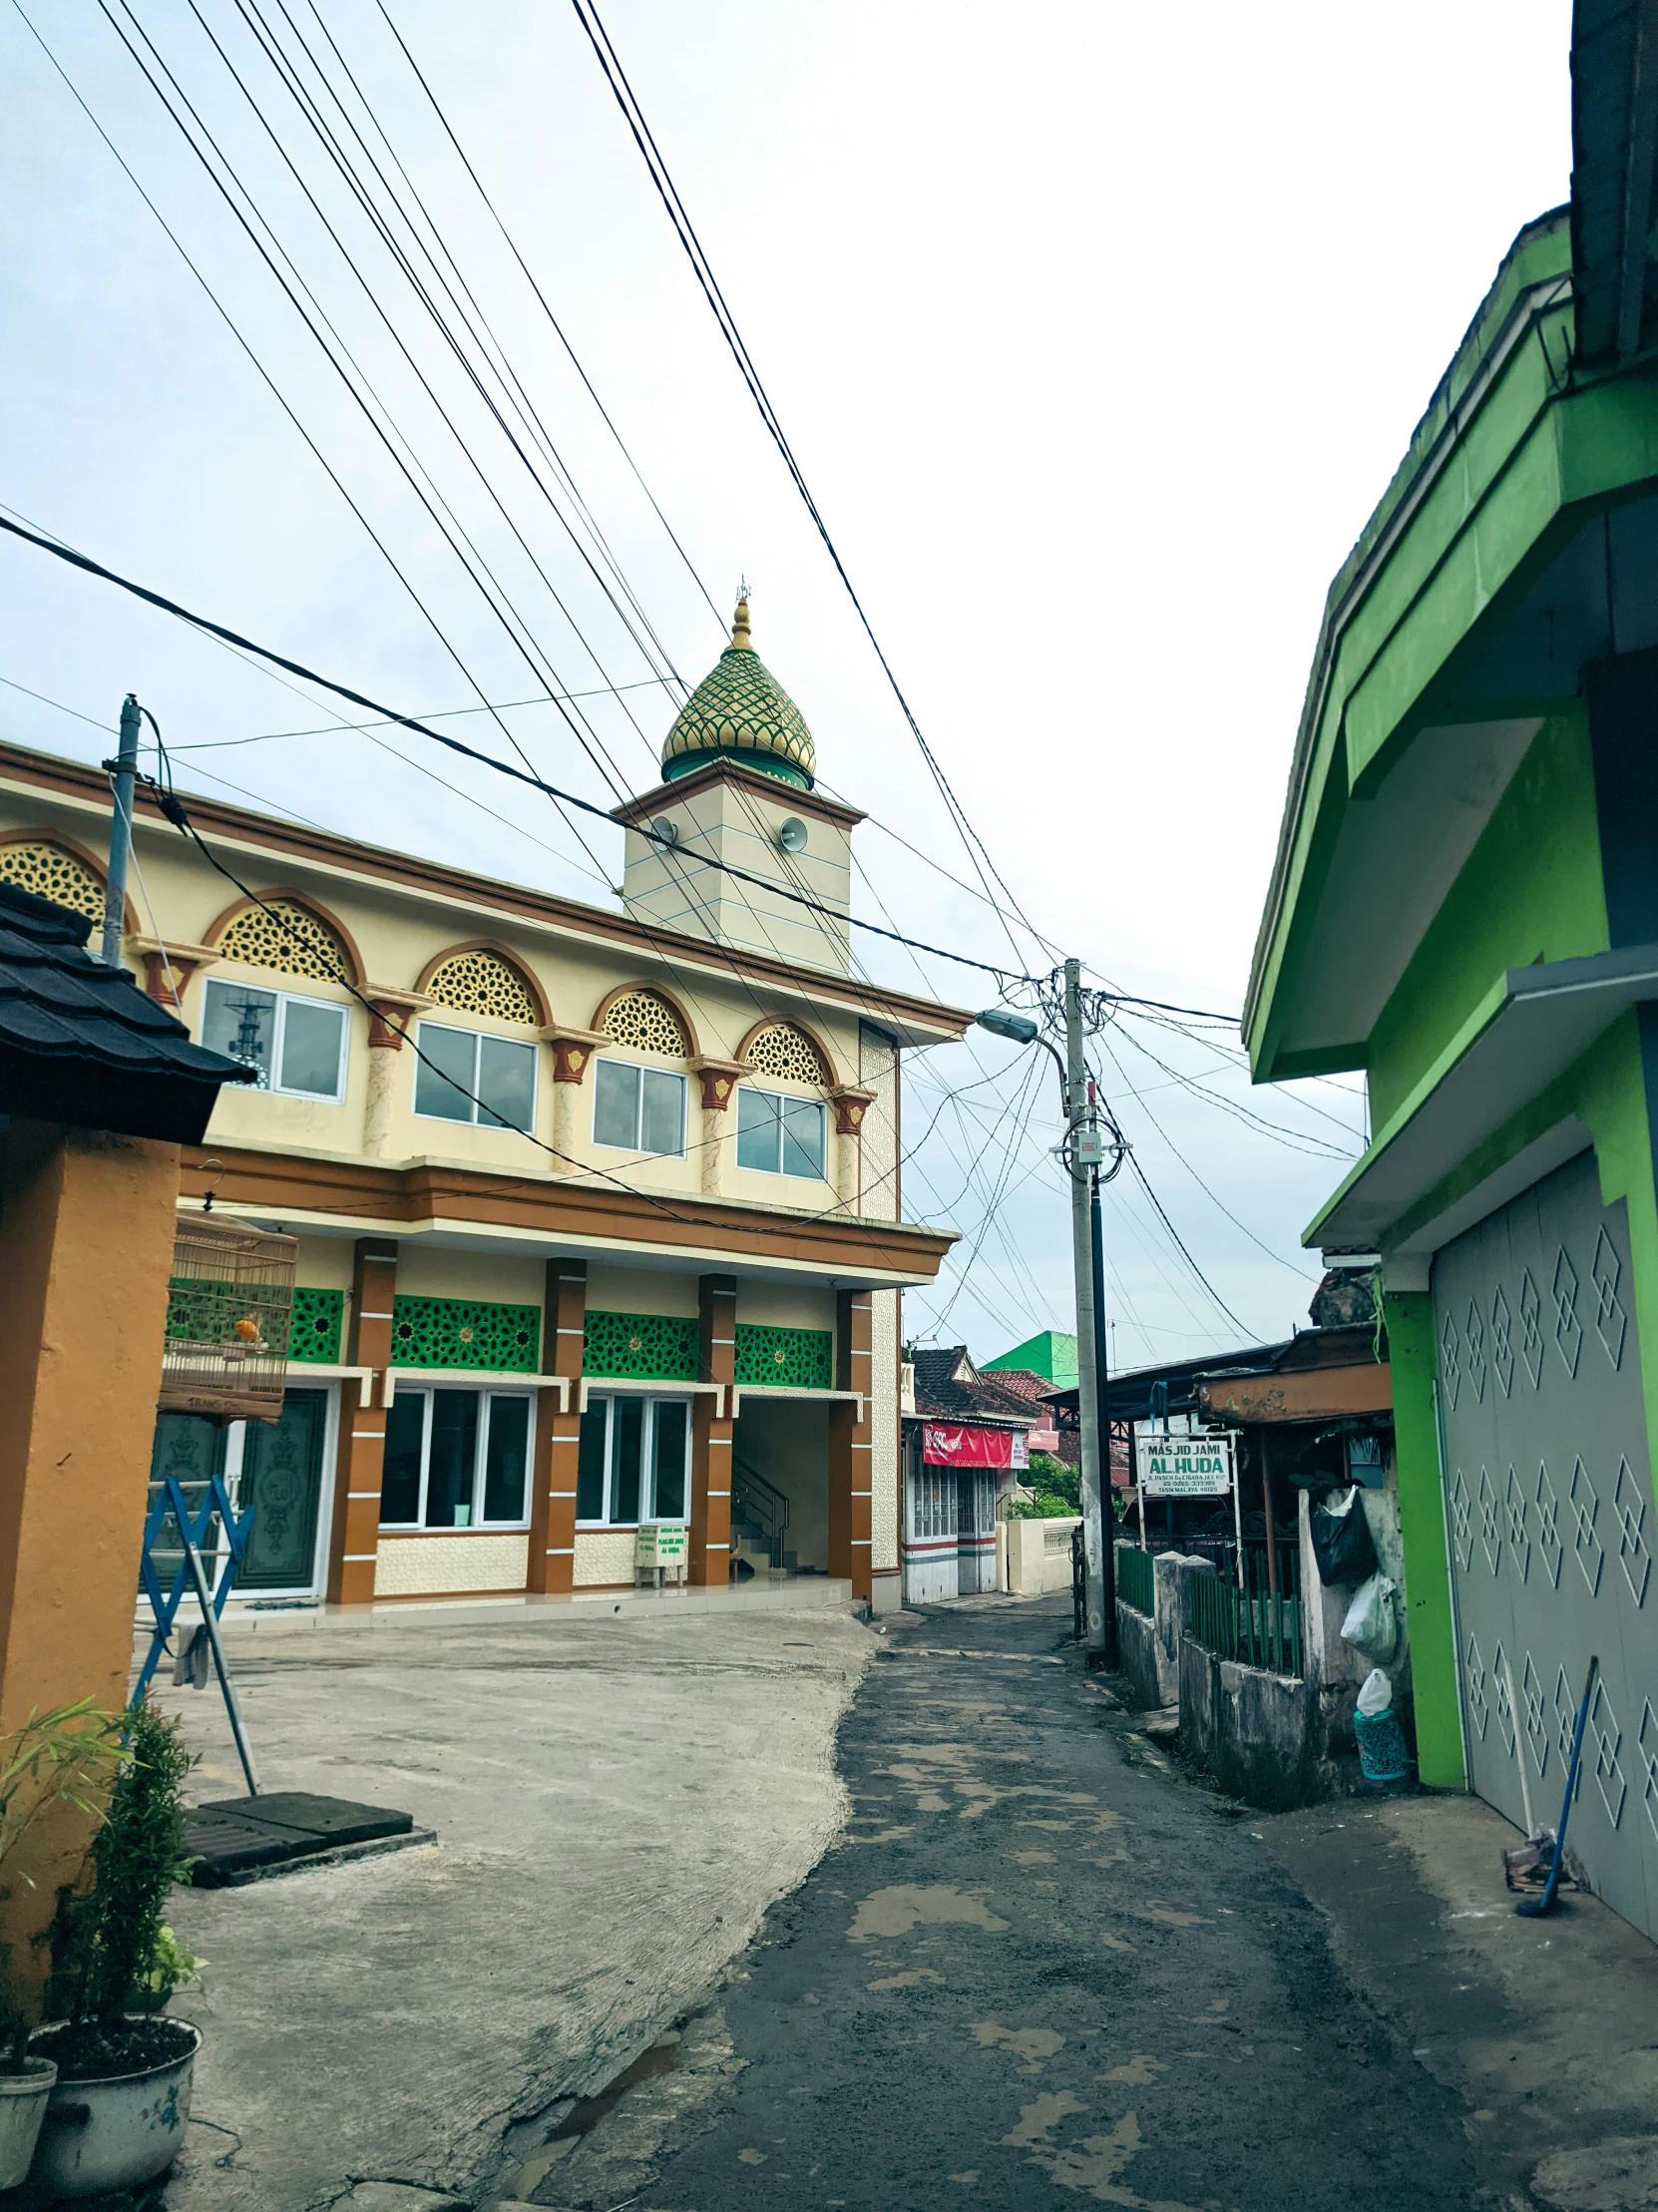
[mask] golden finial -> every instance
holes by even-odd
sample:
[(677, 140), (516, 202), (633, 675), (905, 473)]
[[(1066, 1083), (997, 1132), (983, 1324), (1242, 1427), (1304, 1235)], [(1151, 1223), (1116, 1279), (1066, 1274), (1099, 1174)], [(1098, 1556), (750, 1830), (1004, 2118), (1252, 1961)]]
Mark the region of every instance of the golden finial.
[(734, 649), (752, 650), (749, 615), (748, 588), (745, 581), (739, 586), (739, 597), (735, 612), (731, 644)]

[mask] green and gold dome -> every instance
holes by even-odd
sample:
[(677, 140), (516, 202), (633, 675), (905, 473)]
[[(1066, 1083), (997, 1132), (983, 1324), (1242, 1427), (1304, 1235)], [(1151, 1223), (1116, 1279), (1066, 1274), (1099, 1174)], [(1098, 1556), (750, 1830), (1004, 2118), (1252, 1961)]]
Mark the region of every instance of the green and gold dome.
[(661, 758), (663, 780), (672, 781), (715, 757), (733, 756), (790, 784), (811, 789), (815, 778), (815, 746), (800, 710), (762, 663), (751, 644), (747, 597), (736, 607), (731, 643), (679, 712), (666, 739)]

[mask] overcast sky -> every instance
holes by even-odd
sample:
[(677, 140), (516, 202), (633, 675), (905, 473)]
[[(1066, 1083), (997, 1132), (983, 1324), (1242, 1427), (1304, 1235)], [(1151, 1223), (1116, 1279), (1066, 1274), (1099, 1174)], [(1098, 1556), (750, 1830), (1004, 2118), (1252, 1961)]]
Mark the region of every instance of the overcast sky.
[[(1235, 1015), (1243, 994), (1321, 603), (1516, 229), (1568, 191), (1567, 0), (1396, 0), (1389, 8), (1049, 6), (608, 0), (609, 29), (825, 517), (923, 728), (1019, 907), (1045, 939), (1124, 991)], [(9, 1), (0, 12), (9, 127), (0, 142), (6, 445), (0, 502), (107, 564), (357, 688), (416, 714), (621, 685), (581, 707), (623, 785), (645, 787), (674, 703), (347, 192), (231, 0), (109, 0), (136, 45), (147, 32), (368, 385), (526, 626), (526, 651), (491, 611), (94, 0), (25, 0), (31, 18), (138, 184), (127, 177)], [(826, 784), (868, 810), (857, 911), (998, 965), (1042, 973), (1053, 955), (995, 913), (723, 344), (571, 8), (386, 0), (390, 14), (701, 583), (723, 614), (747, 575), (757, 648), (809, 719)], [(110, 723), (132, 687), (163, 721), (182, 785), (264, 803), (366, 838), (609, 904), (621, 833), (565, 822), (401, 733), (395, 746), (468, 794), (462, 801), (366, 735), (309, 735), (335, 711), (14, 541), (0, 545), (0, 677)], [(1129, 1173), (1106, 1210), (1116, 1361), (1126, 1366), (1290, 1332), (1318, 1274), (1298, 1235), (1357, 1147), (1363, 1103), (1332, 1084), (1250, 1094), (1229, 1032), (1210, 1046), (1124, 1021), (1094, 1049), (1139, 1165), (1236, 1327), (1198, 1282)], [(310, 41), (383, 167), (393, 147), (674, 667), (694, 683), (725, 641), (370, 0), (260, 0), (290, 52)], [(984, 1036), (914, 1067), (906, 1137), (938, 1119), (906, 1176), (906, 1212), (966, 1232), (940, 1291), (908, 1300), (909, 1328), (987, 1357), (1069, 1314), (1068, 1242), (1051, 1076)], [(506, 752), (508, 728), (553, 781), (608, 801), (605, 777), (547, 703), (443, 725)], [(868, 972), (968, 1007), (995, 1001), (992, 979), (863, 941)], [(0, 685), (0, 735), (96, 759), (106, 734)], [(1267, 1134), (1188, 1088), (1193, 1081), (1289, 1133)], [(299, 179), (363, 271), (358, 285)]]

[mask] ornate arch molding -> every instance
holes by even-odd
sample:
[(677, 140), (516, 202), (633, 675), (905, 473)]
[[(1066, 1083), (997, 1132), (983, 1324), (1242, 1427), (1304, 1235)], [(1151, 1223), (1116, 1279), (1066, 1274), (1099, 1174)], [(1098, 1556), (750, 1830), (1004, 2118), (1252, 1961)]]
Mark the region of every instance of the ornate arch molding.
[[(269, 967), (269, 972), (309, 980), (338, 980), (360, 989), (365, 979), (360, 953), (350, 932), (332, 913), (307, 893), (282, 886), (262, 891), (256, 899), (241, 898), (233, 902), (212, 922), (204, 939), (220, 958), (255, 967)], [(319, 964), (285, 967), (243, 958), (239, 952), (223, 950), (223, 935), (244, 916), (261, 917), (263, 928), (250, 923), (248, 932), (255, 940), (267, 930), (279, 945), (281, 941), (275, 926), (262, 916), (264, 907), (296, 909), (331, 940), (342, 961), (343, 975), (330, 977)], [(313, 941), (300, 935), (293, 951)]]
[[(0, 833), (0, 851), (20, 846), (39, 848), (43, 856), (39, 867), (23, 866), (17, 857), (9, 869), (0, 862), (0, 877), (87, 916), (99, 927), (102, 923), (108, 864), (76, 840), (53, 826), (39, 825)], [(75, 875), (87, 877), (97, 889), (96, 911), (90, 898), (78, 904), (53, 896), (50, 853), (61, 854)], [(138, 917), (130, 893), (125, 902), (124, 933), (138, 934)]]
[[(592, 1029), (628, 1048), (657, 1053), (659, 1057), (695, 1061), (701, 1056), (695, 1030), (679, 998), (652, 982), (635, 981), (614, 990), (600, 1003), (593, 1018)], [(683, 1049), (677, 1052), (617, 1034), (617, 1026), (611, 1018), (623, 1003), (630, 1000), (653, 1001), (669, 1015)]]
[[(819, 1034), (809, 1025), (790, 1017), (772, 1017), (755, 1024), (742, 1040), (736, 1056), (737, 1062), (761, 1074), (770, 1074), (777, 1080), (814, 1083), (825, 1092), (835, 1092), (841, 1086), (833, 1057)], [(781, 1068), (756, 1065), (752, 1057), (756, 1046), (771, 1033), (779, 1033), (804, 1042), (817, 1066), (816, 1077), (788, 1075)]]
[[(425, 966), (417, 980), (416, 991), (441, 1011), (480, 1014), (535, 1029), (549, 1028), (553, 1018), (540, 982), (520, 956), (498, 941), (478, 938), (450, 946)], [(457, 964), (457, 978), (445, 979), (441, 973), (453, 963)], [(451, 979), (456, 986), (452, 995), (445, 996), (444, 983)], [(522, 996), (514, 995), (513, 984)], [(493, 996), (501, 1003), (489, 1003)]]

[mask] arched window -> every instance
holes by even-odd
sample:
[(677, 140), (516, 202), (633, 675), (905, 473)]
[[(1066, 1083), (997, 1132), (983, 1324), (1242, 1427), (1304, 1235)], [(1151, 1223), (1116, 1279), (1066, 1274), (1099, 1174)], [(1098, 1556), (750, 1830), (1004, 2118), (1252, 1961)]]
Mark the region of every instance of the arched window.
[(219, 936), (216, 949), (223, 960), (277, 973), (341, 983), (349, 978), (349, 964), (340, 941), (324, 921), (290, 899), (271, 898), (262, 905), (249, 905), (233, 916)]
[(443, 959), (427, 979), (425, 992), (438, 1006), (530, 1027), (541, 1026), (541, 1009), (523, 974), (505, 958), (487, 947), (458, 951)]
[(746, 1056), (747, 1065), (758, 1074), (817, 1088), (827, 1088), (830, 1080), (821, 1055), (811, 1038), (790, 1023), (775, 1023), (762, 1028), (751, 1041)]
[(100, 923), (105, 915), (106, 893), (105, 885), (75, 853), (49, 837), (31, 837), (0, 845), (0, 879)]
[(675, 1012), (660, 996), (645, 990), (635, 990), (622, 993), (607, 1010), (599, 1027), (617, 1045), (667, 1058), (682, 1059), (690, 1057), (685, 1037)]

